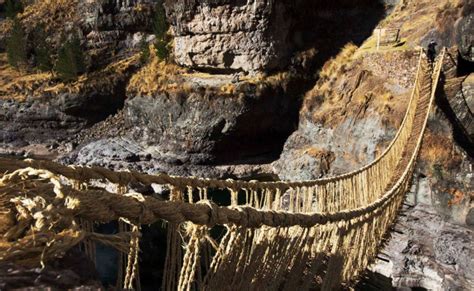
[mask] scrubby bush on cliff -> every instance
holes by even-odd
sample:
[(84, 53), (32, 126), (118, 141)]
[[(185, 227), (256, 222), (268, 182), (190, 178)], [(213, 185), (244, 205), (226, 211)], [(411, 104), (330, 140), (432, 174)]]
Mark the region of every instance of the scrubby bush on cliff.
[(157, 57), (161, 60), (167, 60), (167, 59), (169, 55), (168, 43), (165, 41), (161, 40), (157, 40), (155, 43), (155, 48)]
[(15, 18), (15, 16), (19, 13), (23, 11), (23, 6), (21, 1), (19, 0), (7, 0), (5, 3), (5, 13), (8, 18)]
[(14, 19), (12, 29), (10, 35), (6, 41), (6, 49), (8, 61), (11, 66), (18, 68), (26, 64), (28, 59), (27, 52), (27, 44), (25, 34), (20, 22), (18, 19)]
[(81, 46), (80, 41), (77, 35), (73, 35), (69, 40), (67, 40), (59, 50), (58, 54), (58, 58), (54, 68), (57, 75), (63, 82), (68, 82), (76, 80), (79, 75), (85, 72), (85, 66), (84, 55)]
[(153, 31), (156, 37), (156, 41), (154, 45), (155, 47), (157, 57), (161, 60), (166, 60), (169, 55), (169, 48), (168, 50), (169, 40), (167, 34), (169, 28), (168, 24), (166, 20), (166, 14), (163, 5), (163, 1), (159, 0), (155, 8), (155, 14), (153, 24)]
[(150, 51), (148, 42), (144, 39), (143, 37), (140, 43), (140, 51), (141, 49), (140, 56), (140, 63), (143, 64), (147, 63), (149, 61), (150, 57)]
[(166, 38), (166, 34), (168, 30), (168, 24), (166, 20), (166, 14), (164, 9), (163, 2), (162, 0), (159, 0), (156, 5), (155, 10), (155, 14), (153, 22), (153, 31), (157, 39), (162, 39)]
[(35, 61), (35, 65), (39, 70), (44, 71), (50, 71), (53, 67), (51, 58), (51, 54), (49, 45), (46, 40), (46, 34), (42, 26), (38, 26), (33, 32), (33, 44)]

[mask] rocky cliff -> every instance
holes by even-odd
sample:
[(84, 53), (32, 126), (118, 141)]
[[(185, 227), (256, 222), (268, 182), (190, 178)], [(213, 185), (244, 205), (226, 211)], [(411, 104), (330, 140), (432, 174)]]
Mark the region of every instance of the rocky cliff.
[(221, 1), (167, 1), (168, 14), (173, 27), (175, 60), (178, 64), (202, 70), (217, 70), (229, 72), (237, 71), (254, 72), (268, 71), (277, 68), (284, 68), (288, 62), (291, 51), (290, 45), (288, 41), (292, 19), (290, 9), (292, 5), (283, 1), (231, 1), (223, 0)]

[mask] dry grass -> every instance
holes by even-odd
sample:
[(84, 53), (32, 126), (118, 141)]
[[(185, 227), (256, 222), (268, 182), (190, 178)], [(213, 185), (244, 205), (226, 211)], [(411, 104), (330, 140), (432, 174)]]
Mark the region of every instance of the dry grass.
[(151, 59), (141, 70), (132, 77), (126, 90), (134, 94), (145, 95), (154, 95), (155, 93), (167, 90), (171, 91), (175, 90), (179, 90), (176, 78), (176, 76), (186, 73), (185, 69), (173, 64), (167, 63), (158, 59), (154, 53), (151, 53), (150, 57)]
[[(152, 52), (150, 57), (150, 61), (137, 73), (132, 77), (127, 88), (128, 94), (153, 96), (162, 92), (175, 93), (190, 93), (196, 90), (200, 90), (204, 87), (197, 85), (199, 81), (195, 82), (192, 80), (206, 80), (204, 88), (206, 92), (223, 96), (233, 97), (238, 95), (239, 87), (249, 84), (263, 86), (256, 86), (259, 88), (267, 85), (272, 87), (282, 84), (290, 79), (290, 74), (287, 72), (278, 72), (268, 76), (264, 76), (260, 74), (255, 75), (241, 76), (238, 84), (232, 83), (228, 75), (222, 76), (192, 70), (159, 60)], [(228, 79), (228, 81), (219, 80), (219, 78)]]
[(68, 22), (73, 22), (77, 20), (76, 9), (79, 0), (42, 0), (26, 7), (25, 11), (18, 16), (27, 30), (31, 30), (40, 25), (43, 25), (47, 31), (58, 33), (62, 32), (65, 28), (65, 24)]
[[(429, 169), (430, 167), (434, 172), (439, 166), (447, 172), (449, 172), (454, 168), (458, 167), (461, 163), (463, 159), (461, 155), (457, 153), (454, 147), (453, 140), (445, 135), (435, 134), (429, 130), (425, 134), (421, 155), (421, 159), (430, 165)], [(430, 173), (433, 175), (434, 173)]]
[[(79, 18), (76, 12), (77, 11), (76, 7), (80, 0), (41, 0), (27, 6), (24, 12), (18, 15), (23, 27), (27, 33), (29, 33), (39, 26), (43, 27), (47, 34), (57, 36), (55, 37), (48, 37), (47, 42), (54, 47), (60, 46), (61, 36), (68, 30), (74, 29), (77, 25)], [(0, 41), (5, 41), (6, 36), (8, 35), (12, 27), (13, 22), (9, 19), (6, 19), (0, 22)]]
[(320, 106), (325, 101), (336, 99), (338, 99), (333, 87), (337, 79), (344, 74), (352, 62), (352, 57), (357, 50), (357, 46), (348, 42), (337, 56), (328, 61), (323, 67), (320, 72), (318, 81), (316, 85), (313, 89), (306, 93), (304, 100), (305, 100), (302, 111), (305, 113), (316, 112), (316, 108)]
[(51, 84), (53, 77), (51, 73), (29, 73), (17, 71), (8, 64), (6, 54), (0, 54), (0, 99), (14, 99), (20, 101), (26, 100), (27, 96), (32, 96), (36, 94), (40, 87), (42, 87), (46, 84)]
[(339, 74), (344, 73), (347, 66), (350, 62), (352, 57), (355, 53), (357, 51), (358, 47), (352, 43), (349, 43), (344, 46), (339, 54), (324, 65), (321, 71), (319, 76), (321, 80), (326, 80), (337, 77)]
[(454, 27), (454, 23), (461, 14), (465, 13), (468, 0), (440, 0), (436, 1), (428, 0), (409, 0), (403, 6), (401, 2), (391, 15), (381, 22), (381, 25), (386, 26), (400, 27), (401, 31), (401, 37), (406, 40), (408, 47), (414, 47), (427, 35), (429, 31), (435, 28), (442, 32), (446, 29), (450, 29)]
[(230, 83), (221, 86), (221, 91), (223, 94), (230, 95), (234, 95), (236, 92), (236, 86), (234, 84)]
[[(23, 100), (28, 96), (35, 98), (48, 95), (58, 94), (62, 92), (68, 92), (77, 93), (92, 88), (105, 91), (110, 90), (124, 77), (131, 68), (138, 66), (139, 55), (134, 55), (125, 59), (114, 61), (104, 68), (97, 71), (85, 74), (79, 77), (77, 81), (66, 84), (59, 82), (52, 73), (40, 73), (23, 71), (19, 72), (8, 66), (5, 55), (2, 55), (0, 61), (0, 98), (11, 98), (19, 100)], [(43, 1), (39, 1), (26, 7), (25, 11), (18, 16), (27, 32), (32, 30), (39, 25), (43, 26), (47, 33), (51, 36), (48, 40), (53, 47), (60, 45), (60, 43), (51, 43), (60, 41), (61, 37), (58, 37), (68, 29), (72, 29), (79, 20), (76, 13), (79, 0), (47, 0)], [(11, 26), (11, 21), (5, 20), (0, 27), (0, 32), (5, 36), (8, 32)]]
[(99, 92), (104, 91), (113, 92), (113, 87), (127, 75), (129, 70), (138, 65), (139, 59), (139, 55), (137, 54), (125, 59), (114, 62), (101, 70), (80, 76), (77, 81), (70, 83), (65, 83), (59, 82), (52, 73), (18, 71), (8, 65), (5, 54), (0, 54), (0, 99), (14, 99), (20, 101), (24, 101), (27, 97), (34, 98), (40, 98), (46, 96), (53, 96), (62, 93), (77, 93), (92, 89)]
[(308, 101), (309, 97), (318, 95), (322, 97), (318, 103), (321, 102), (331, 95), (331, 91), (333, 86), (336, 79), (341, 76), (346, 72), (348, 67), (352, 62), (352, 58), (357, 51), (358, 47), (352, 43), (349, 43), (344, 46), (339, 54), (325, 63), (320, 72), (317, 84), (312, 90), (307, 93), (305, 99)]
[[(315, 87), (306, 94), (302, 111), (313, 122), (327, 127), (334, 128), (350, 119), (349, 125), (368, 117), (380, 118), (384, 126), (394, 128), (398, 127), (404, 115), (412, 84), (408, 73), (399, 73), (407, 71), (406, 65), (412, 70), (410, 65), (414, 59), (413, 54), (402, 52), (386, 52), (382, 54), (373, 54), (357, 57), (359, 50), (350, 45), (345, 47), (340, 54), (326, 64), (321, 71), (319, 79)], [(407, 88), (402, 92), (393, 94), (392, 90), (402, 90), (393, 88)]]
[(56, 95), (57, 94), (65, 92), (72, 93), (78, 93), (90, 90), (94, 90), (96, 92), (114, 92), (114, 88), (118, 82), (124, 80), (128, 70), (138, 65), (139, 59), (139, 54), (136, 54), (131, 57), (114, 62), (105, 67), (104, 69), (86, 74), (80, 76), (77, 81), (70, 83), (58, 83), (53, 86), (49, 86), (44, 88), (43, 92), (51, 93)]

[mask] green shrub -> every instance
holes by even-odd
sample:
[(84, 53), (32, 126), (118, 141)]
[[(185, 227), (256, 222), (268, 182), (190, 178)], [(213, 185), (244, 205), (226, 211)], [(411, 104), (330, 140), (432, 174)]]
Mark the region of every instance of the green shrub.
[(6, 41), (6, 48), (7, 58), (10, 65), (14, 67), (18, 68), (23, 65), (26, 65), (28, 59), (27, 52), (27, 44), (24, 31), (19, 20), (15, 18), (13, 24), (12, 29), (10, 35)]
[(155, 15), (153, 23), (153, 30), (156, 37), (155, 47), (155, 51), (157, 56), (160, 60), (167, 60), (169, 55), (169, 51), (168, 47), (169, 41), (167, 35), (167, 33), (169, 26), (166, 19), (166, 14), (163, 5), (163, 1), (159, 0), (155, 8)]
[(80, 41), (77, 35), (73, 35), (69, 40), (67, 40), (59, 50), (58, 54), (58, 58), (55, 65), (55, 70), (59, 78), (64, 82), (68, 82), (76, 80), (79, 75), (85, 72), (85, 64), (84, 57), (80, 43)]
[(5, 3), (5, 13), (8, 18), (15, 18), (17, 14), (22, 12), (23, 10), (23, 6), (21, 1), (19, 0), (7, 0)]
[(168, 24), (166, 20), (166, 14), (163, 5), (163, 1), (159, 0), (156, 5), (155, 8), (155, 14), (153, 22), (153, 31), (157, 39), (163, 40), (166, 38), (166, 34), (168, 30)]
[(46, 34), (44, 29), (42, 26), (38, 26), (33, 32), (33, 38), (32, 43), (34, 52), (35, 60), (35, 64), (38, 69), (42, 71), (48, 71), (52, 70), (53, 66), (52, 64), (50, 47), (46, 40)]
[(146, 41), (144, 37), (143, 37), (140, 43), (140, 47), (141, 51), (140, 56), (140, 63), (143, 64), (147, 63), (149, 61), (150, 55), (150, 51), (148, 42)]
[(165, 41), (161, 40), (157, 40), (155, 43), (155, 48), (157, 57), (161, 60), (167, 60), (169, 55), (168, 43)]

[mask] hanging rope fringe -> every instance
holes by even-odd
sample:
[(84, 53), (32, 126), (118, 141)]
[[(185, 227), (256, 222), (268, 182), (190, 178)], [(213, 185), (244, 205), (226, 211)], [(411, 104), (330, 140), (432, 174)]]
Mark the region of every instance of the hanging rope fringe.
[(124, 288), (129, 290), (133, 289), (133, 281), (137, 278), (138, 270), (139, 243), (139, 237), (140, 235), (139, 226), (133, 224), (132, 229), (132, 237), (130, 241), (130, 248), (127, 260), (127, 263), (125, 275), (124, 284), (123, 283)]

